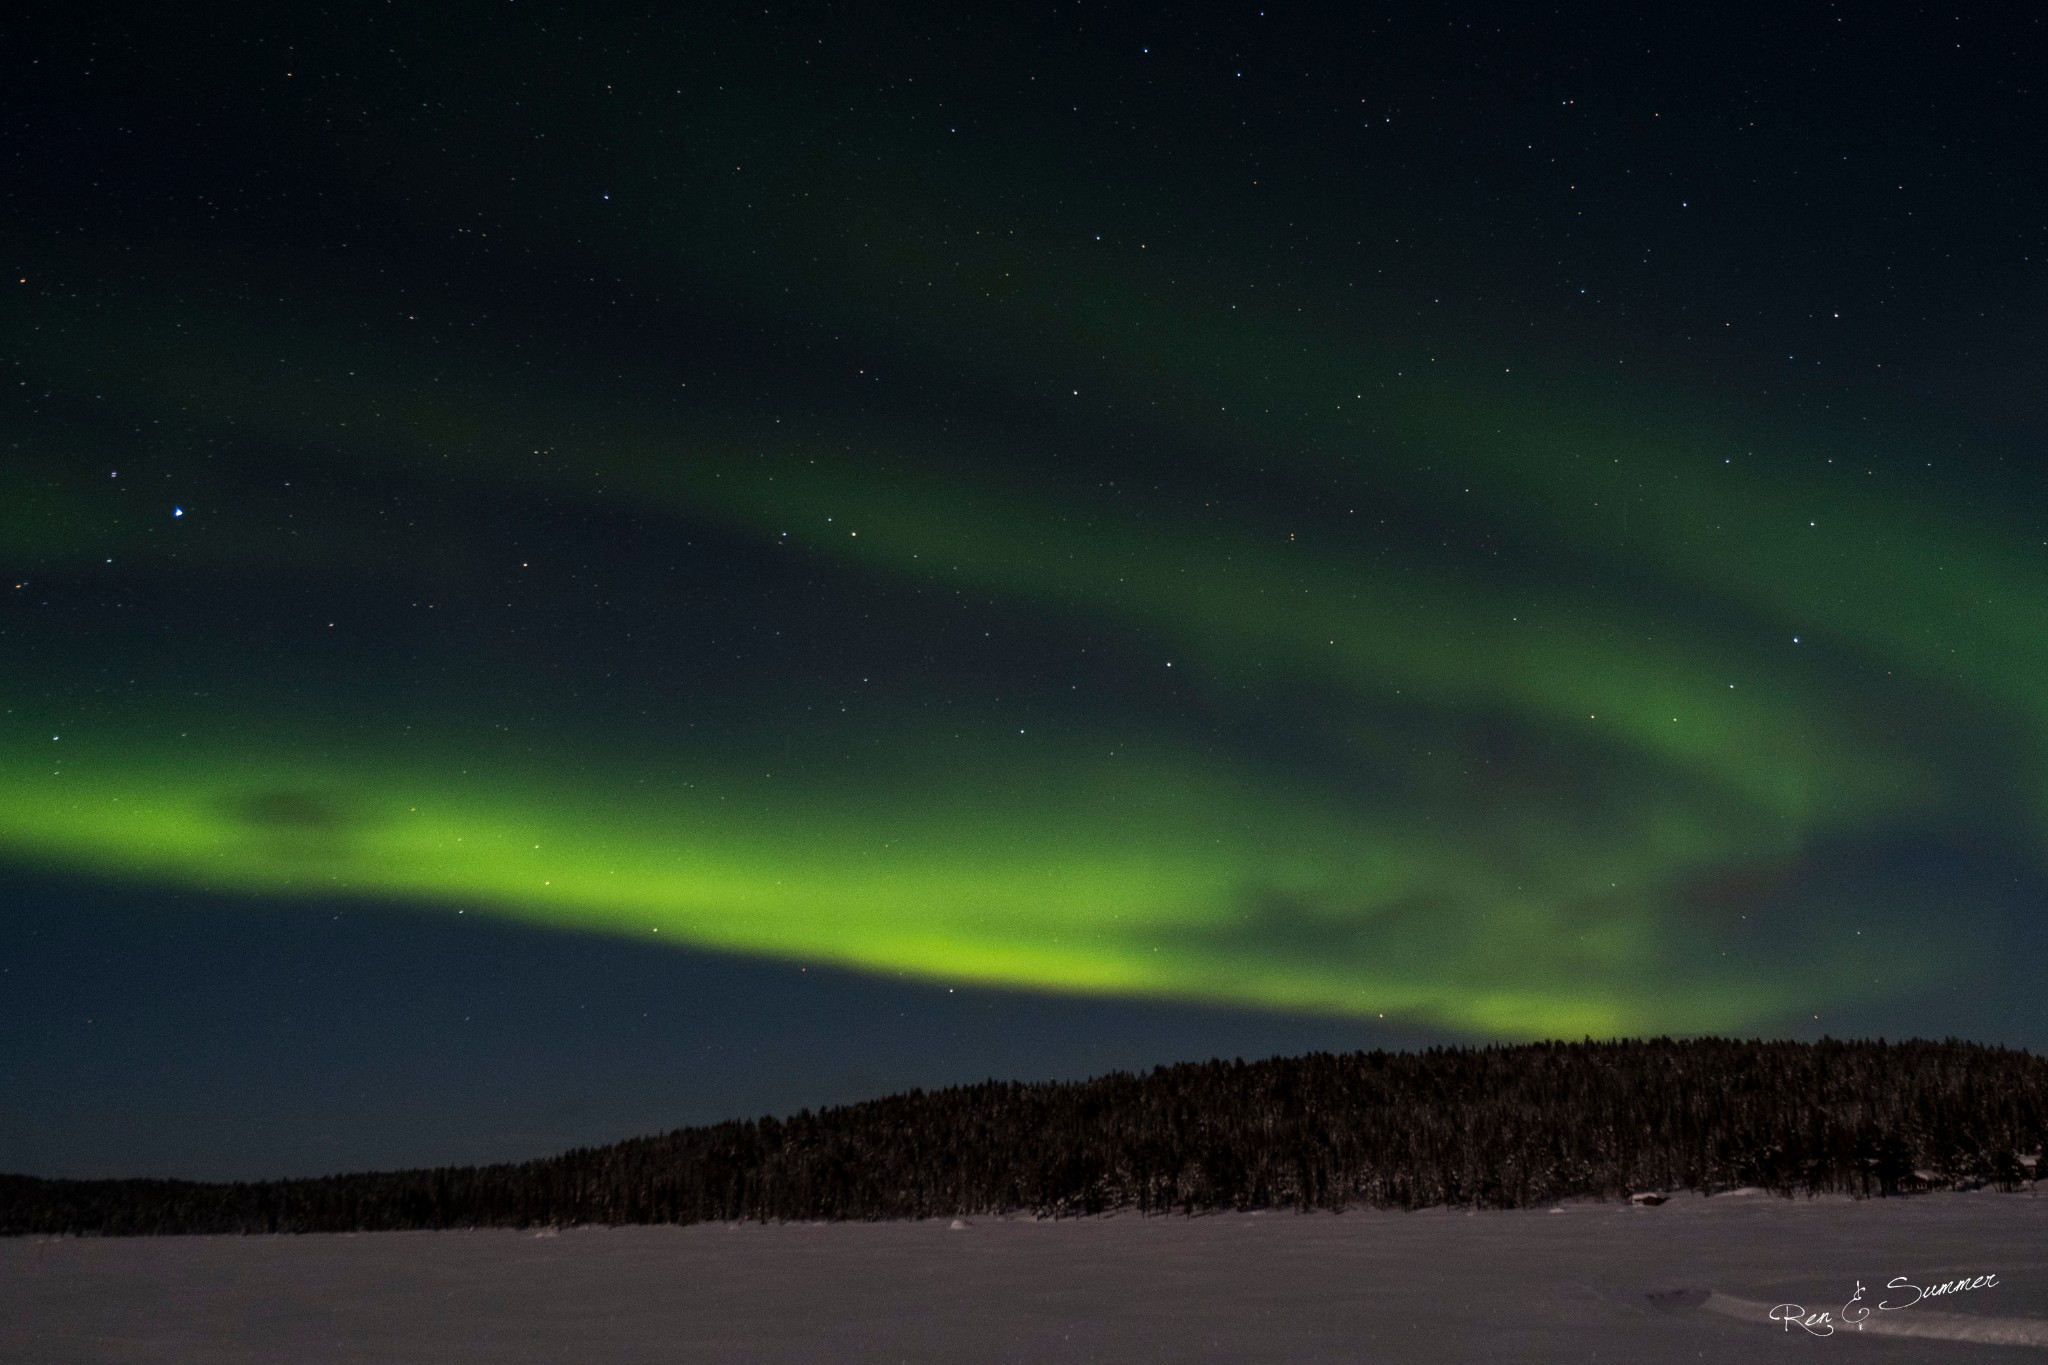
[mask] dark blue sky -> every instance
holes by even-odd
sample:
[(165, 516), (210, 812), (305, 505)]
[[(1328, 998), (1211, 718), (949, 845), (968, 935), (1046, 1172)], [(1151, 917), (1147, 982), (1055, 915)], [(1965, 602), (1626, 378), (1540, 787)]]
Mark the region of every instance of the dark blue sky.
[(2011, 7), (1329, 5), (689, 6), (686, 12), (494, 3), (34, 16), (0, 21), (7, 305), (0, 336), (0, 1171), (251, 1175), (524, 1156), (678, 1124), (831, 1104), (908, 1087), (1324, 1048), (1611, 1034), (1937, 1035), (2040, 1047), (2048, 1020), (2033, 980), (2048, 873), (2047, 203), (2034, 168), (2048, 32)]

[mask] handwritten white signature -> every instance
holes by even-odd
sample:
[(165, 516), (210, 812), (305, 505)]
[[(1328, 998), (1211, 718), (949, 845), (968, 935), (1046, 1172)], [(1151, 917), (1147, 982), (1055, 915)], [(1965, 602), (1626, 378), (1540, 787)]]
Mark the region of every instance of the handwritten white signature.
[[(1791, 1303), (1778, 1304), (1770, 1310), (1770, 1320), (1782, 1323), (1788, 1333), (1795, 1325), (1816, 1336), (1832, 1336), (1839, 1327), (1860, 1330), (1873, 1311), (1867, 1306), (1858, 1307), (1864, 1295), (1864, 1286), (1858, 1280), (1854, 1293), (1838, 1312), (1825, 1311), (1810, 1313), (1802, 1305)], [(1888, 1290), (1910, 1291), (1914, 1297), (1895, 1303), (1886, 1298), (1877, 1304), (1877, 1311), (1895, 1311), (1910, 1307), (1925, 1300), (1999, 1286), (1998, 1276), (1994, 1273), (1961, 1278), (1924, 1287), (1912, 1283), (1903, 1276), (1893, 1278), (1886, 1286)]]

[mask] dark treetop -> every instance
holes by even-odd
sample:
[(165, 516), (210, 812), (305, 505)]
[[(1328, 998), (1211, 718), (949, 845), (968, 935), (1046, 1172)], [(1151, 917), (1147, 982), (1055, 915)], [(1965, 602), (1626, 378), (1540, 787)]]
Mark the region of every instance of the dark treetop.
[(1785, 1043), (1662, 1039), (1207, 1062), (1065, 1084), (996, 1083), (918, 1092), (820, 1112), (686, 1129), (526, 1163), (236, 1184), (0, 1178), (0, 1231), (16, 1234), (258, 1233), (726, 1220), (889, 1219), (1026, 1211), (1053, 1215), (1270, 1208), (1420, 1207), (1445, 1204), (1508, 1208), (1571, 1197), (1616, 1197), (1650, 1189), (1762, 1187), (1781, 1193), (1888, 1195), (1937, 1185), (2018, 1184), (2032, 1178), (2048, 1127), (2048, 1063), (2030, 1053), (1951, 1041)]

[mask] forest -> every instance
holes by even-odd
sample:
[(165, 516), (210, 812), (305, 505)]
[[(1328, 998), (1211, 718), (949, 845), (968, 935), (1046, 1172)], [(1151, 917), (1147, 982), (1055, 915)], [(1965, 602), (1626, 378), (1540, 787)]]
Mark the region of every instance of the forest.
[(2036, 1178), (2048, 1128), (2048, 1058), (1953, 1040), (1778, 1042), (1655, 1038), (1186, 1063), (1074, 1082), (994, 1082), (910, 1093), (814, 1112), (693, 1127), (523, 1162), (234, 1183), (149, 1179), (59, 1180), (0, 1174), (0, 1235), (136, 1235), (316, 1232), (762, 1220), (880, 1220), (982, 1215), (1193, 1214), (1220, 1210), (1463, 1207), (1510, 1209), (1564, 1200), (1757, 1187), (1782, 1195), (1888, 1197), (1937, 1188), (2019, 1187)]

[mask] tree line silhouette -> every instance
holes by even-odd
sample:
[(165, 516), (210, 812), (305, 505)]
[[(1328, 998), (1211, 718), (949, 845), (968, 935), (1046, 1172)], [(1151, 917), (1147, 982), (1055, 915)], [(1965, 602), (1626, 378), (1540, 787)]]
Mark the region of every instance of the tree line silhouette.
[(874, 1220), (1024, 1212), (1046, 1215), (1453, 1205), (1501, 1208), (1656, 1191), (1759, 1187), (1784, 1195), (1832, 1192), (1866, 1197), (1985, 1182), (2011, 1189), (2034, 1177), (2048, 1131), (2048, 1058), (1957, 1041), (1821, 1041), (1817, 1043), (1657, 1039), (1361, 1053), (1177, 1065), (1071, 1083), (985, 1083), (902, 1095), (788, 1117), (726, 1122), (518, 1163), (236, 1183), (133, 1179), (76, 1181), (0, 1175), (0, 1235), (261, 1233), (760, 1220)]

